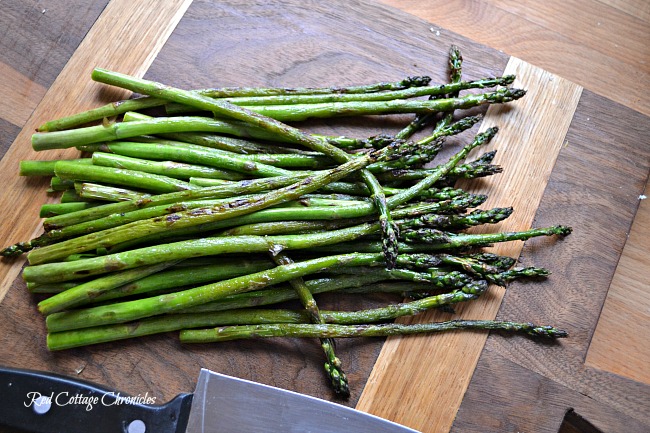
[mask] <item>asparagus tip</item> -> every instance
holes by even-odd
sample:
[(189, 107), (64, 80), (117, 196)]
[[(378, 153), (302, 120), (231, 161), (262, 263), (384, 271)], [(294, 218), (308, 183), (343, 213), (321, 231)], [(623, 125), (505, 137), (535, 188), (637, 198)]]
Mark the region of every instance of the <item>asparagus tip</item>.
[(425, 86), (429, 84), (431, 80), (431, 77), (427, 76), (411, 76), (413, 77), (408, 77), (401, 81), (400, 84), (405, 87), (418, 87)]
[(558, 225), (552, 228), (553, 233), (562, 236), (566, 236), (572, 233), (572, 228), (568, 226)]
[(346, 376), (340, 369), (328, 362), (326, 362), (324, 366), (328, 377), (332, 385), (334, 391), (337, 396), (346, 399), (350, 397), (350, 391), (348, 381)]
[(537, 326), (530, 324), (530, 328), (526, 331), (529, 335), (537, 337), (539, 336), (543, 337), (554, 338), (564, 338), (568, 337), (568, 332), (564, 330), (558, 329), (551, 326)]
[(13, 245), (7, 247), (1, 250), (0, 251), (0, 256), (9, 258), (13, 257), (17, 257), (21, 255), (26, 252), (30, 251), (33, 248), (29, 242), (20, 242)]

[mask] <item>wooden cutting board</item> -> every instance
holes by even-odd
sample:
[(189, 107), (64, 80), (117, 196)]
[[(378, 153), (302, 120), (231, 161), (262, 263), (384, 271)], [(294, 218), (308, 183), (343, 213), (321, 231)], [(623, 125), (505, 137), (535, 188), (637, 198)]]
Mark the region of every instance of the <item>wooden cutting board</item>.
[[(561, 223), (574, 226), (574, 234), (562, 241), (541, 239), (521, 244), (499, 246), (501, 252), (520, 257), (524, 264), (552, 268), (553, 276), (543, 283), (512, 285), (507, 291), (492, 289), (481, 301), (459, 308), (455, 315), (432, 313), (416, 320), (444, 320), (458, 317), (511, 319), (553, 324), (568, 330), (571, 337), (556, 344), (543, 344), (520, 337), (465, 332), (403, 338), (340, 341), (337, 347), (351, 381), (353, 392), (348, 404), (424, 431), (557, 431), (569, 407), (606, 431), (643, 431), (649, 428), (649, 386), (584, 365), (586, 352), (635, 211), (650, 165), (647, 142), (648, 118), (535, 67), (451, 33), (432, 29), (429, 23), (375, 3), (334, 1), (326, 3), (288, 1), (272, 3), (184, 1), (165, 2), (165, 7), (147, 8), (147, 2), (111, 1), (0, 162), (0, 176), (6, 188), (0, 199), (6, 217), (0, 238), (10, 242), (27, 239), (40, 230), (35, 211), (45, 199), (43, 182), (17, 178), (19, 159), (57, 158), (72, 152), (34, 154), (29, 148), (29, 136), (38, 123), (118, 98), (120, 94), (89, 82), (89, 71), (97, 65), (187, 88), (234, 85), (340, 85), (399, 79), (409, 75), (430, 75), (437, 83), (446, 81), (446, 52), (452, 43), (459, 45), (464, 55), (464, 76), (469, 79), (512, 72), (518, 74), (517, 86), (528, 89), (527, 97), (507, 107), (488, 109), (482, 129), (496, 124), (502, 130), (493, 144), (506, 173), (486, 181), (472, 183), (472, 188), (489, 194), (492, 206), (515, 206), (515, 213), (501, 229), (508, 230)], [(132, 394), (148, 392), (163, 402), (179, 392), (191, 391), (200, 366), (323, 398), (333, 398), (322, 377), (320, 349), (310, 341), (277, 340), (225, 343), (218, 346), (180, 347), (174, 334), (50, 354), (44, 347), (45, 329), (18, 274), (22, 262), (2, 263), (2, 293), (7, 293), (0, 307), (0, 359), (4, 365), (50, 370), (102, 383)], [(309, 129), (363, 136), (394, 131), (402, 125), (369, 118), (363, 122), (330, 121), (309, 123)], [(340, 308), (364, 308), (373, 302), (328, 300)]]

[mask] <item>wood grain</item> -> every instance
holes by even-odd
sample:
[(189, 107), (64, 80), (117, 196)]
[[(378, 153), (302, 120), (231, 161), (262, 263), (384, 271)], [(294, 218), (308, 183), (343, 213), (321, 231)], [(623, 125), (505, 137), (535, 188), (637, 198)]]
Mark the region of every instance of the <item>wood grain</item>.
[(5, 76), (4, 84), (9, 92), (24, 93), (28, 90), (23, 84), (47, 89), (54, 81), (108, 2), (107, 0), (99, 1), (67, 0), (63, 2), (56, 0), (3, 0), (0, 10), (0, 19), (3, 25), (0, 37), (0, 62), (15, 71), (11, 76)]
[[(644, 41), (650, 40), (650, 27), (647, 20), (647, 4), (639, 9), (640, 15), (632, 5), (622, 13), (620, 7), (613, 7), (599, 1), (570, 1), (556, 0), (541, 2), (530, 1), (512, 2), (493, 0), (465, 0), (453, 1), (381, 0), (386, 3), (428, 20), (437, 28), (460, 33), (476, 41), (503, 51), (565, 78), (608, 98), (646, 114), (650, 115), (650, 102), (632, 89), (650, 88), (650, 51)], [(631, 43), (635, 48), (628, 50)]]
[[(585, 360), (594, 331), (629, 230), (638, 205), (638, 192), (643, 190), (650, 165), (650, 148), (639, 138), (648, 129), (644, 116), (616, 104), (585, 90), (562, 148), (535, 218), (535, 225), (549, 225), (561, 220), (574, 228), (572, 235), (550, 247), (548, 239), (537, 239), (526, 242), (521, 257), (522, 263), (547, 267), (554, 272), (547, 280), (533, 284), (514, 283), (509, 286), (498, 314), (499, 319), (523, 319), (535, 322), (546, 321), (566, 329), (570, 337), (539, 351), (538, 343), (522, 338), (505, 338), (499, 335), (492, 335), (486, 343), (484, 353), (491, 351), (520, 366), (531, 375), (541, 375), (564, 387), (566, 394), (543, 397), (541, 391), (529, 390), (539, 407), (553, 406), (558, 399), (570, 399), (576, 392), (607, 406), (645, 426), (645, 432), (650, 427), (650, 418), (645, 408), (650, 407), (650, 386), (585, 365)], [(453, 431), (464, 432), (477, 418), (470, 412), (479, 412), (484, 417), (497, 420), (524, 432), (528, 423), (513, 416), (512, 407), (476, 407), (476, 400), (464, 400), (455, 421)], [(481, 391), (493, 379), (488, 375), (474, 372), (467, 394)], [(614, 431), (614, 420), (586, 418), (604, 431)], [(622, 115), (633, 121), (628, 127), (621, 127), (618, 122)], [(606, 182), (598, 181), (595, 173), (608, 176)], [(491, 374), (502, 375), (492, 365)], [(524, 382), (530, 379), (523, 375), (517, 379)], [(549, 420), (539, 419), (541, 425)]]
[[(449, 31), (456, 31), (574, 81), (593, 92), (584, 92), (574, 121), (549, 183), (550, 198), (543, 198), (534, 224), (590, 220), (595, 212), (598, 222), (587, 224), (585, 235), (595, 228), (595, 235), (567, 252), (580, 255), (576, 268), (556, 272), (566, 254), (556, 261), (551, 260), (558, 247), (527, 242), (521, 257), (527, 262), (552, 267), (556, 273), (549, 281), (580, 281), (579, 287), (568, 291), (554, 285), (535, 296), (538, 285), (518, 285), (505, 292), (503, 316), (571, 324), (572, 338), (557, 347), (541, 347), (524, 339), (490, 335), (451, 430), (456, 431), (552, 431), (568, 406), (607, 431), (641, 432), (649, 430), (644, 415), (648, 389), (637, 382), (621, 377), (635, 372), (616, 371), (616, 375), (592, 366), (595, 344), (610, 348), (608, 370), (620, 350), (628, 360), (636, 356), (629, 346), (611, 351), (617, 338), (601, 327), (591, 339), (611, 279), (610, 297), (614, 295), (618, 273), (624, 272), (624, 257), (637, 246), (641, 265), (648, 269), (646, 225), (636, 223), (629, 229), (648, 172), (647, 153), (638, 152), (648, 134), (648, 119), (596, 96), (594, 92), (648, 115), (647, 101), (639, 96), (639, 86), (647, 87), (648, 47), (640, 42), (648, 39), (649, 6), (645, 1), (613, 0), (570, 2), (566, 8), (558, 2), (524, 2), (522, 6), (488, 0), (462, 0), (421, 2), (384, 0), (431, 22), (418, 21), (371, 3), (335, 4), (330, 8), (312, 1), (305, 4), (287, 1), (242, 6), (237, 2), (224, 2), (215, 10), (206, 2), (195, 2), (175, 35), (147, 76), (173, 79), (177, 85), (198, 82), (214, 83), (216, 77), (224, 83), (319, 84), (330, 77), (334, 83), (387, 70), (382, 77), (393, 78), (393, 72), (444, 70), (427, 49), (458, 42), (470, 61), (468, 71), (482, 73), (473, 60), (499, 65), (505, 54), (473, 44)], [(135, 393), (151, 391), (162, 400), (193, 387), (197, 369), (205, 365), (259, 381), (326, 397), (323, 383), (309, 384), (321, 376), (313, 367), (320, 360), (318, 351), (307, 345), (277, 342), (246, 345), (247, 356), (242, 359), (239, 346), (222, 346), (217, 358), (211, 348), (199, 348), (180, 360), (174, 354), (182, 351), (171, 336), (56, 354), (42, 350), (44, 331), (31, 308), (35, 302), (16, 279), (0, 310), (0, 358), (5, 363), (74, 374)], [(75, 47), (89, 26), (90, 9), (104, 8), (102, 3), (67, 0), (65, 9), (54, 1), (23, 2), (31, 8), (29, 14), (3, 0), (0, 21), (12, 30), (0, 37), (0, 62), (14, 70), (7, 76), (19, 83), (48, 88), (69, 56), (64, 49), (48, 56), (55, 49)], [(344, 342), (341, 351), (355, 383), (364, 383), (382, 342)], [(597, 154), (584, 161), (574, 144), (586, 151), (590, 142), (599, 142), (605, 151), (614, 144), (620, 151), (609, 165), (602, 166)], [(594, 167), (612, 186), (594, 193), (581, 183)], [(3, 118), (0, 122), (0, 153), (12, 142), (20, 128)], [(75, 16), (67, 24), (44, 30), (47, 26), (33, 24), (64, 12)], [(629, 272), (630, 286), (643, 297), (648, 283)], [(37, 99), (5, 80), (20, 103)], [(223, 43), (203, 46), (194, 42), (216, 32)], [(198, 61), (195, 71), (169, 76), (169, 68), (177, 72)], [(393, 56), (400, 65), (383, 70), (383, 59)], [(631, 232), (618, 269), (616, 263), (627, 233)], [(295, 52), (309, 59), (297, 62), (285, 60)], [(613, 302), (606, 301), (601, 320), (605, 320)], [(635, 125), (630, 133), (615, 123), (622, 118), (625, 126)], [(649, 206), (641, 206), (636, 215), (650, 215)], [(345, 35), (343, 42), (332, 34), (332, 26)], [(274, 367), (298, 364), (287, 373)], [(589, 202), (588, 212), (575, 203)], [(40, 206), (43, 196), (29, 197)], [(223, 26), (223, 19), (232, 20), (233, 27)], [(390, 131), (393, 125), (371, 125)], [(172, 378), (163, 374), (172, 368), (176, 373)], [(363, 130), (363, 126), (351, 125), (351, 131)], [(561, 248), (573, 245), (573, 235)], [(621, 37), (631, 42), (621, 48)], [(321, 55), (310, 58), (320, 46)], [(635, 352), (643, 356), (644, 344)], [(285, 61), (273, 61), (278, 53)], [(41, 192), (42, 185), (30, 186)]]
[(650, 385), (650, 370), (647, 366), (647, 362), (650, 357), (650, 329), (647, 325), (650, 321), (650, 291), (648, 285), (650, 278), (650, 268), (647, 264), (648, 233), (650, 233), (650, 201), (642, 200), (629, 236), (609, 289), (608, 294), (586, 357), (585, 365), (605, 370)]
[(484, 378), (480, 385), (469, 387), (451, 432), (456, 433), (515, 432), (558, 433), (564, 416), (570, 408), (603, 432), (612, 433), (647, 433), (647, 424), (634, 419), (589, 395), (565, 386), (540, 374), (531, 373), (528, 369), (492, 351), (484, 351), (474, 375)]
[[(93, 67), (117, 68), (134, 75), (142, 76), (191, 2), (187, 0), (167, 1), (163, 7), (147, 1), (135, 3), (115, 0), (108, 5), (98, 20), (98, 25), (93, 26), (43, 98), (0, 162), (0, 182), (5, 188), (5, 193), (0, 198), (0, 206), (4, 211), (4, 217), (15, 224), (3, 224), (0, 228), (0, 238), (7, 244), (33, 238), (41, 231), (38, 220), (31, 218), (23, 218), (24, 215), (38, 215), (38, 209), (45, 199), (43, 192), (46, 188), (43, 181), (26, 180), (18, 175), (18, 161), (25, 159), (57, 159), (74, 157), (76, 150), (64, 150), (46, 153), (35, 153), (30, 146), (30, 136), (37, 126), (45, 121), (91, 108), (97, 106), (100, 100), (116, 100), (129, 96), (123, 91), (109, 91), (99, 92), (100, 86), (89, 79)], [(4, 296), (23, 265), (18, 261), (11, 263), (4, 261), (0, 263), (0, 301)], [(159, 26), (151, 26), (158, 21)], [(127, 8), (131, 13), (125, 14)]]
[[(484, 207), (514, 206), (515, 211), (512, 217), (494, 226), (493, 230), (506, 231), (524, 230), (531, 227), (534, 216), (561, 147), (581, 94), (583, 88), (512, 57), (503, 73), (518, 76), (514, 86), (529, 90), (521, 104), (489, 108), (481, 128), (496, 126), (501, 128), (495, 139), (482, 151), (497, 150), (496, 162), (504, 167), (507, 174), (490, 178), (484, 182), (461, 185), (468, 190), (487, 194), (489, 198)], [(358, 405), (359, 409), (391, 418), (423, 432), (448, 431), (452, 423), (487, 337), (487, 333), (464, 333), (458, 332), (430, 337), (388, 338)], [(502, 288), (492, 287), (481, 300), (459, 307), (455, 314), (433, 312), (404, 322), (438, 321), (456, 319), (491, 319), (496, 316), (504, 292)], [(504, 243), (491, 247), (492, 252), (517, 258), (522, 247), (522, 243)], [(429, 393), (414, 395), (409, 391), (417, 386), (429, 389)], [(401, 404), (406, 399), (410, 404)]]
[(606, 4), (629, 15), (622, 20), (626, 21), (630, 16), (638, 18), (647, 23), (650, 23), (650, 3), (643, 0), (600, 0), (600, 2)]
[(32, 81), (11, 67), (4, 63), (0, 63), (0, 75), (5, 78), (0, 84), (0, 91), (3, 96), (3, 102), (0, 106), (0, 118), (1, 118), (15, 125), (23, 125), (29, 117), (46, 92), (46, 88)]
[[(507, 2), (487, 0), (442, 2), (436, 1), (423, 2), (382, 0), (387, 3), (434, 22), (433, 28), (453, 30), (528, 61), (582, 85), (592, 91), (648, 115), (647, 106), (636, 93), (639, 83), (647, 83), (650, 49), (644, 42), (650, 39), (650, 2), (613, 0), (570, 2)], [(650, 268), (647, 237), (647, 230), (642, 222), (650, 219), (650, 206), (641, 205), (638, 210), (624, 250), (601, 314), (602, 321), (592, 342), (594, 348), (587, 353), (587, 364), (597, 366), (625, 376), (645, 380), (647, 369), (637, 360), (647, 359), (647, 330), (650, 323), (645, 314), (638, 314), (644, 307), (650, 279), (644, 271)], [(641, 127), (648, 133), (648, 122), (642, 120)], [(626, 329), (619, 340), (617, 332), (622, 328)], [(634, 192), (648, 191), (647, 185)], [(635, 263), (634, 269), (629, 269), (629, 263)], [(622, 186), (623, 191), (631, 190), (628, 186)]]
[(33, 111), (75, 50), (109, 0), (90, 2), (79, 0), (68, 0), (63, 6), (61, 2), (46, 0), (42, 1), (30, 0), (24, 1), (4, 0), (0, 9), (0, 20), (4, 32), (0, 38), (0, 73), (3, 79), (0, 83), (0, 91), (4, 97), (0, 101), (0, 158), (4, 155)]

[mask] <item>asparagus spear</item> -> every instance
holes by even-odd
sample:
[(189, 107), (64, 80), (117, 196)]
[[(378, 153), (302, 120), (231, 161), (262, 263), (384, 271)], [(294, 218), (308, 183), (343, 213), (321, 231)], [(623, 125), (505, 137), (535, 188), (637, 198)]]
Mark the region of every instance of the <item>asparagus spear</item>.
[(38, 303), (38, 310), (45, 315), (60, 311), (83, 304), (118, 287), (151, 275), (170, 267), (177, 262), (163, 262), (158, 264), (136, 268), (116, 273), (86, 282), (57, 294)]
[(96, 206), (99, 204), (87, 202), (68, 202), (66, 203), (61, 203), (43, 204), (40, 209), (39, 216), (41, 218), (45, 218), (77, 211), (85, 209)]
[[(342, 363), (335, 353), (335, 344), (333, 339), (327, 338), (321, 338), (320, 343), (326, 357), (326, 361), (324, 367), (328, 378), (336, 394), (344, 398), (350, 397), (350, 393), (347, 376), (342, 368)], [(324, 323), (318, 306), (312, 294), (302, 278), (290, 279), (289, 283), (294, 289), (305, 309), (308, 313), (311, 322), (318, 324)], [(277, 254), (271, 254), (275, 262), (279, 265), (287, 265), (295, 263), (285, 254), (281, 252)]]
[[(19, 175), (24, 176), (55, 176), (54, 168), (58, 160), (43, 161), (37, 160), (22, 160), (19, 164)], [(90, 164), (93, 162), (87, 158), (77, 158), (77, 159), (68, 160), (71, 161), (82, 164)]]
[(185, 343), (200, 343), (217, 342), (249, 338), (289, 337), (334, 338), (367, 337), (384, 337), (388, 336), (438, 332), (463, 329), (472, 329), (495, 330), (514, 332), (522, 332), (534, 337), (563, 338), (569, 336), (565, 331), (549, 326), (540, 326), (530, 323), (522, 323), (502, 321), (467, 320), (454, 320), (452, 321), (409, 325), (399, 324), (353, 325), (341, 325), (329, 324), (325, 325), (309, 324), (279, 324), (231, 326), (205, 330), (183, 330), (180, 334), (180, 342)]
[(102, 182), (136, 188), (154, 192), (162, 193), (192, 189), (197, 189), (198, 187), (187, 182), (182, 181), (165, 176), (149, 174), (138, 171), (121, 169), (84, 164), (80, 164), (70, 161), (60, 161), (55, 164), (55, 172), (58, 177), (65, 180), (97, 182)]
[(91, 158), (93, 164), (107, 167), (122, 168), (166, 176), (178, 179), (187, 180), (192, 177), (201, 177), (213, 179), (230, 180), (241, 180), (245, 178), (245, 175), (232, 171), (201, 165), (179, 162), (175, 160), (165, 161), (155, 161), (144, 159), (130, 157), (117, 154), (94, 151)]
[[(462, 66), (462, 56), (458, 47), (451, 45), (449, 52), (449, 57), (448, 61), (450, 82), (452, 86), (461, 82)], [(432, 121), (436, 113), (417, 114), (412, 121), (395, 136), (398, 138), (405, 138), (409, 137), (415, 133), (428, 123)], [(434, 135), (440, 133), (451, 121), (453, 117), (453, 112), (448, 112), (434, 129)], [(439, 94), (432, 94), (430, 98), (440, 97), (446, 93), (449, 93), (451, 97), (456, 97), (461, 89), (457, 87), (446, 92)], [(509, 80), (500, 85), (506, 85), (511, 84), (514, 80), (514, 76), (508, 76)]]
[[(409, 233), (420, 228), (431, 228), (444, 229), (448, 230), (453, 229), (458, 230), (482, 224), (495, 223), (504, 220), (510, 216), (514, 210), (511, 206), (504, 208), (494, 208), (486, 210), (482, 210), (478, 209), (464, 215), (460, 215), (428, 214), (419, 216), (420, 217), (398, 222), (402, 235), (409, 235)], [(412, 236), (417, 240), (417, 232)]]
[(312, 118), (326, 118), (340, 116), (378, 115), (405, 113), (425, 113), (447, 111), (458, 109), (466, 109), (485, 104), (502, 103), (510, 102), (525, 96), (525, 91), (518, 89), (503, 88), (495, 91), (478, 94), (469, 94), (461, 97), (426, 100), (399, 100), (377, 101), (361, 101), (281, 105), (257, 105), (242, 106), (247, 109), (279, 121), (288, 122), (302, 121)]
[[(453, 83), (457, 83), (461, 82), (462, 70), (462, 56), (457, 46), (451, 45), (449, 52), (449, 56), (448, 60), (450, 81)], [(453, 120), (453, 110), (449, 110), (438, 123), (434, 129), (434, 133), (447, 127)], [(449, 97), (453, 98), (458, 96), (460, 89), (449, 92)], [(511, 84), (512, 80), (510, 83), (502, 84), (503, 85)]]
[(109, 186), (103, 184), (99, 184), (88, 182), (74, 182), (74, 191), (81, 199), (106, 201), (113, 202), (120, 202), (136, 200), (145, 200), (152, 195), (151, 194), (128, 189)]
[[(447, 234), (450, 242), (423, 243), (425, 242), (415, 243), (403, 244), (401, 248), (401, 254), (426, 253), (430, 253), (447, 250), (461, 250), (469, 248), (490, 246), (494, 243), (518, 240), (525, 240), (539, 236), (565, 236), (571, 233), (572, 229), (566, 226), (558, 225), (549, 227), (537, 228), (516, 232), (489, 233), (473, 234)], [(373, 241), (366, 241), (362, 242), (342, 242), (325, 246), (315, 247), (311, 250), (315, 253), (329, 253), (333, 254), (354, 251), (362, 253), (368, 253), (381, 251), (381, 244)]]

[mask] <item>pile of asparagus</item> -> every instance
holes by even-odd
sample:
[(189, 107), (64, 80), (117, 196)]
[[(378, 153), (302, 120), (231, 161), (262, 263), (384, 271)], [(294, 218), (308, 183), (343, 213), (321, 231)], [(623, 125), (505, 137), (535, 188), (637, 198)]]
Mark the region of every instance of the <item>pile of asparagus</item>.
[[(97, 68), (91, 78), (143, 95), (43, 124), (31, 139), (35, 151), (75, 147), (82, 151), (79, 159), (55, 161), (21, 161), (21, 175), (51, 176), (51, 191), (62, 191), (59, 203), (42, 205), (44, 235), (1, 250), (6, 257), (28, 254), (23, 276), (30, 291), (44, 296), (37, 309), (46, 317), (48, 349), (58, 350), (177, 330), (183, 344), (278, 336), (318, 338), (325, 353), (326, 373), (337, 395), (349, 396), (349, 387), (332, 339), (340, 337), (383, 336), (462, 329), (489, 329), (524, 332), (531, 336), (564, 337), (567, 333), (552, 327), (517, 322), (452, 320), (447, 322), (407, 325), (391, 322), (399, 317), (477, 299), (491, 284), (504, 285), (516, 278), (547, 276), (546, 268), (515, 267), (516, 259), (483, 252), (480, 248), (499, 242), (570, 233), (570, 227), (556, 226), (518, 232), (465, 234), (468, 227), (499, 222), (512, 214), (512, 208), (477, 209), (487, 197), (453, 187), (457, 179), (482, 177), (501, 172), (501, 167), (492, 164), (493, 151), (466, 162), (469, 151), (489, 141), (498, 131), (492, 127), (478, 134), (445, 162), (433, 162), (448, 137), (472, 128), (481, 117), (465, 115), (463, 110), (483, 104), (506, 103), (524, 96), (525, 91), (509, 88), (513, 75), (465, 82), (461, 78), (461, 55), (455, 46), (449, 55), (450, 83), (432, 86), (428, 77), (411, 77), (398, 82), (339, 88), (227, 88), (187, 91)], [(414, 112), (414, 119), (397, 134), (356, 137), (316, 135), (299, 128), (302, 120), (315, 117), (389, 115)], [(381, 292), (394, 293), (395, 303), (363, 311), (328, 311), (320, 309), (314, 296), (327, 292), (348, 296)]]

